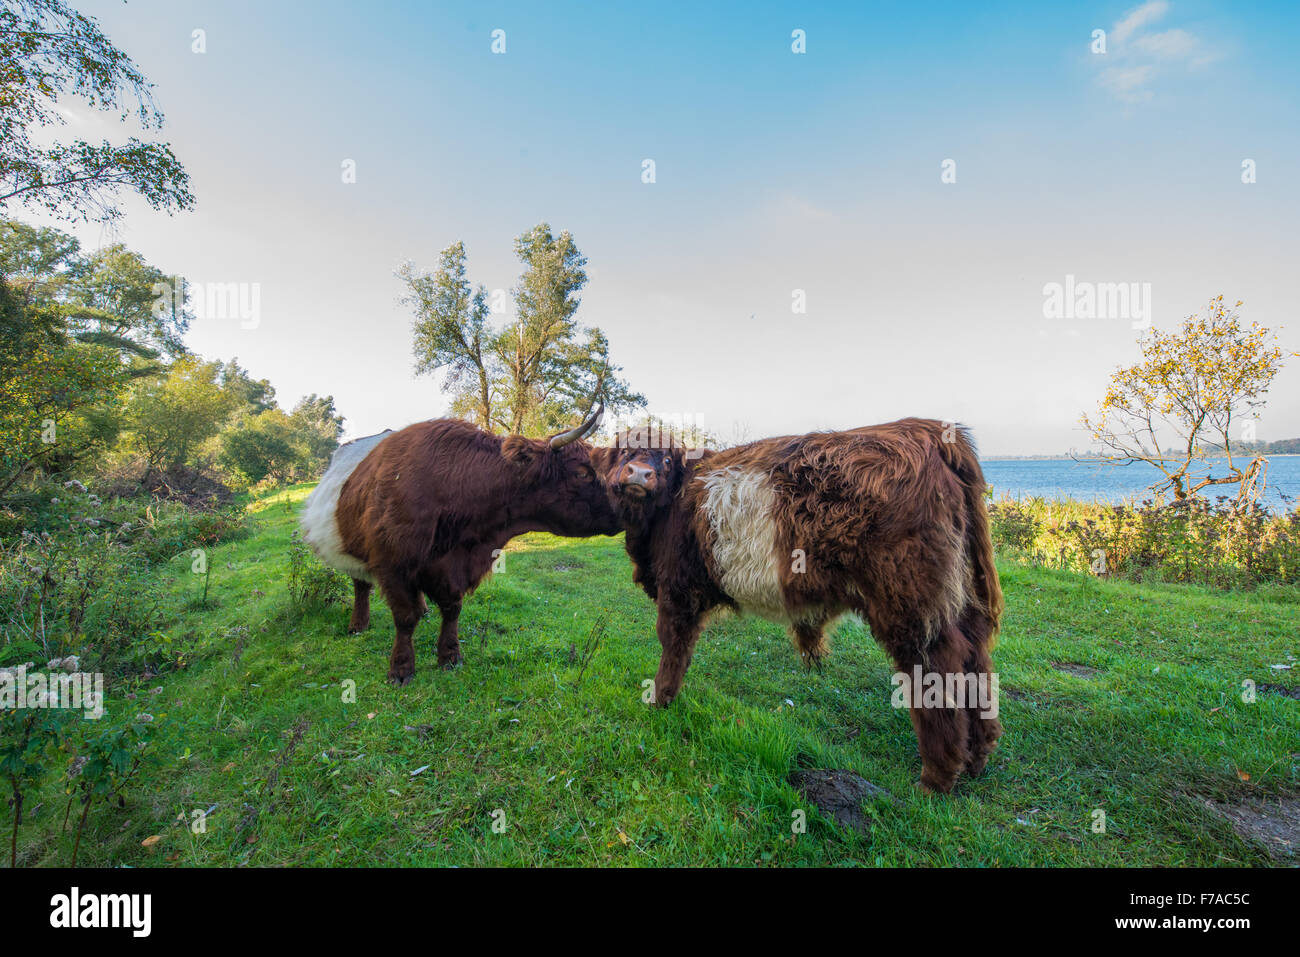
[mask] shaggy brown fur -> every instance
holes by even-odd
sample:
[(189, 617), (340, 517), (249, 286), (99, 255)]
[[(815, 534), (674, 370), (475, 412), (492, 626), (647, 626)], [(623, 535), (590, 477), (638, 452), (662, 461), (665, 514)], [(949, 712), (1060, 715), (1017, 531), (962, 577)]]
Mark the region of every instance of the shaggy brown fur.
[[(376, 579), (393, 613), (396, 630), (388, 677), (394, 684), (406, 684), (414, 674), (413, 630), (426, 609), (425, 594), (440, 609), (442, 621), (437, 648), (439, 665), (452, 668), (463, 660), (458, 640), (458, 619), (463, 599), (489, 571), (498, 552), (513, 537), (532, 530), (577, 537), (616, 534), (621, 528), (603, 485), (590, 463), (591, 447), (580, 440), (554, 450), (546, 439), (493, 436), (461, 420), (445, 419), (414, 424), (386, 438), (358, 465), (342, 487), (335, 516), (345, 551), (361, 561)], [(350, 628), (357, 632), (368, 627), (371, 583), (354, 579), (355, 602)]]
[[(904, 674), (919, 664), (926, 673), (988, 675), (1003, 602), (992, 554), (981, 469), (967, 432), (932, 420), (910, 419), (848, 431), (768, 439), (691, 460), (681, 449), (595, 449), (592, 460), (603, 473), (627, 533), (626, 545), (635, 567), (634, 578), (657, 603), (661, 661), (655, 681), (656, 703), (666, 706), (678, 694), (706, 614), (715, 607), (742, 604), (726, 587), (728, 548), (734, 553), (736, 541), (721, 542), (717, 509), (709, 511), (708, 482), (720, 474), (752, 475), (763, 488), (764, 511), (776, 528), (771, 560), (779, 584), (778, 609), (759, 612), (786, 621), (804, 662), (817, 665), (827, 652), (824, 627), (844, 612), (859, 613)], [(981, 772), (1002, 730), (996, 718), (982, 718), (975, 707), (910, 708), (923, 762), (922, 787), (943, 793), (951, 790), (960, 772)]]

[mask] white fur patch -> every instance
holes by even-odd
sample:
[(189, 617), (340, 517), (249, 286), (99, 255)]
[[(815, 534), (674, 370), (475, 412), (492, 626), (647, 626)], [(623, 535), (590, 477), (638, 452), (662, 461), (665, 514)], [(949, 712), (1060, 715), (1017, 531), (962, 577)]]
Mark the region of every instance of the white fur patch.
[(392, 430), (387, 430), (382, 433), (353, 440), (336, 450), (329, 466), (318, 485), (304, 503), (299, 522), (303, 537), (324, 564), (343, 572), (353, 578), (374, 583), (374, 578), (361, 561), (344, 551), (337, 523), (336, 512), (341, 491), (347, 479), (366, 457)]
[(778, 575), (777, 530), (773, 515), (775, 500), (767, 475), (735, 468), (727, 468), (702, 474), (698, 478), (705, 486), (702, 506), (711, 526), (713, 558), (720, 574), (722, 588), (743, 610), (780, 622), (789, 622)]

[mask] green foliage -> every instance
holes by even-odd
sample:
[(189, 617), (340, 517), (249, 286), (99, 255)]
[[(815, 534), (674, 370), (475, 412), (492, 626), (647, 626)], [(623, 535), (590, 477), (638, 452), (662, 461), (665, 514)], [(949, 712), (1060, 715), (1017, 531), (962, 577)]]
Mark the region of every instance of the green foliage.
[(317, 609), (345, 603), (350, 596), (349, 582), (345, 576), (319, 562), (301, 538), (298, 532), (294, 531), (290, 538), (288, 553), (288, 572), (286, 582), (287, 592), (292, 603), (297, 609), (313, 608)]
[(168, 145), (130, 138), (122, 145), (81, 141), (49, 144), (40, 131), (64, 125), (61, 101), (70, 96), (78, 97), (93, 109), (119, 112), (123, 120), (133, 116), (145, 129), (162, 127), (163, 116), (153, 103), (150, 85), (133, 61), (107, 39), (95, 20), (77, 12), (63, 0), (25, 0), (0, 6), (0, 197), (0, 207), (20, 205), (68, 218), (110, 221), (121, 216), (115, 200), (123, 189), (138, 193), (152, 208), (170, 211), (192, 207), (187, 174)]
[(417, 374), (444, 373), (443, 388), (452, 395), (452, 411), (490, 430), (527, 434), (547, 434), (572, 425), (574, 418), (585, 414), (598, 384), (608, 411), (618, 413), (643, 406), (646, 400), (617, 376), (620, 367), (610, 365), (608, 340), (600, 329), (579, 327), (575, 315), (587, 278), (584, 259), (568, 231), (555, 236), (545, 222), (517, 237), (515, 251), (525, 269), (514, 291), (517, 316), (499, 328), (490, 327), (486, 289), (472, 289), (467, 277), (465, 248), (460, 241), (442, 250), (439, 269), (432, 274), (419, 274), (409, 262), (398, 271), (408, 290), (404, 301), (415, 312), (414, 347)]
[(24, 529), (8, 539), (0, 539), (0, 664), (14, 664), (31, 659), (45, 660), (74, 652), (98, 670), (114, 675), (158, 671), (178, 665), (183, 653), (167, 636), (158, 637), (164, 618), (160, 593), (146, 582), (151, 568), (178, 555), (186, 556), (187, 578), (193, 579), (191, 552), (247, 535), (243, 509), (200, 511), (170, 503), (154, 505), (133, 501), (101, 501), (91, 493), (45, 485), (43, 507), (27, 504)]
[(50, 757), (63, 739), (71, 715), (68, 711), (47, 708), (9, 709), (0, 708), (0, 777), (9, 785), (12, 816), (10, 836), (10, 867), (17, 865), (17, 833), (22, 822), (26, 796), (45, 779), (51, 764)]
[(116, 442), (125, 425), (122, 397), (131, 382), (157, 371), (159, 350), (176, 351), (189, 318), (182, 310), (153, 308), (154, 286), (166, 276), (118, 244), (84, 257), (76, 240), (57, 230), (0, 220), (0, 310), (6, 318), (0, 326), (0, 393), (6, 398), (0, 409), (0, 497), (28, 471), (64, 472), (100, 456)]
[(204, 441), (217, 435), (236, 407), (236, 398), (220, 386), (221, 364), (186, 357), (177, 360), (163, 378), (142, 380), (135, 385), (129, 398), (127, 414), (134, 442), (143, 454), (147, 471), (174, 469), (189, 462), (191, 454)]
[(300, 400), (294, 407), (290, 415), (291, 425), (299, 447), (299, 473), (302, 478), (315, 479), (323, 473), (339, 443), (343, 430), (344, 418), (337, 413), (332, 396), (318, 396), (313, 393)]
[(97, 800), (115, 798), (124, 805), (124, 790), (140, 771), (149, 757), (151, 715), (142, 712), (130, 724), (120, 728), (106, 728), (96, 735), (84, 734), (79, 754), (73, 760), (68, 793), (78, 795), (83, 808), (77, 827), (71, 865), (75, 867), (88, 814)]
[(286, 481), (299, 456), (294, 440), (293, 424), (288, 416), (277, 408), (245, 419), (238, 425), (223, 433), (219, 461), (223, 468), (239, 476), (245, 487), (256, 484), (269, 477), (281, 482)]
[(1245, 509), (1192, 497), (1166, 506), (1112, 506), (1073, 502), (1054, 502), (1033, 498), (1020, 501), (1004, 500), (990, 505), (991, 530), (995, 545), (1005, 557), (1037, 565), (1142, 581), (1169, 581), (1202, 584), (1220, 588), (1247, 588), (1269, 583), (1297, 584), (1300, 580), (1300, 510), (1277, 516), (1256, 505)]
[(235, 360), (206, 362), (185, 352), (182, 339), (191, 317), (182, 295), (172, 295), (175, 280), (119, 244), (83, 256), (76, 240), (60, 231), (0, 220), (0, 394), (0, 500), (22, 480), (36, 475), (134, 473), (136, 483), (188, 496), (187, 468), (209, 473), (218, 460), (224, 469), (222, 478), (243, 489), (268, 480), (280, 483), (319, 476), (337, 446), (343, 423), (330, 396), (306, 395), (288, 415), (276, 403), (275, 390), (268, 380), (255, 378)]

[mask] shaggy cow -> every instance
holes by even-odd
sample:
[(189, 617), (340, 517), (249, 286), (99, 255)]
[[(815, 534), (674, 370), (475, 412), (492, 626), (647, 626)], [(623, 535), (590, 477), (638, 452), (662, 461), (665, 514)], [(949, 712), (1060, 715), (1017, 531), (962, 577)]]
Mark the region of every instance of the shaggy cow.
[(983, 500), (985, 485), (976, 453), (965, 431), (932, 420), (910, 419), (853, 430), (768, 439), (694, 458), (680, 448), (640, 449), (634, 433), (624, 433), (614, 449), (597, 449), (592, 457), (605, 476), (627, 533), (626, 546), (635, 567), (634, 578), (656, 602), (662, 655), (654, 690), (656, 704), (668, 705), (678, 693), (707, 613), (722, 605), (785, 623), (804, 662), (815, 665), (827, 652), (825, 627), (844, 612), (860, 613), (907, 679), (904, 687), (922, 758), (922, 787), (948, 793), (961, 771), (981, 772), (1002, 730), (995, 716), (974, 700), (940, 699), (938, 707), (922, 707), (921, 689), (910, 687), (912, 675), (975, 678), (990, 685), (992, 647), (1003, 606)]
[(458, 419), (434, 420), (350, 442), (337, 451), (324, 477), (307, 501), (300, 520), (303, 536), (325, 564), (347, 573), (354, 581), (354, 606), (349, 627), (354, 633), (368, 627), (371, 586), (378, 583), (394, 615), (396, 634), (387, 678), (398, 685), (407, 684), (414, 672), (413, 630), (426, 608), (425, 594), (439, 607), (442, 623), (437, 647), (439, 664), (448, 669), (463, 661), (458, 640), (458, 620), (463, 597), (474, 590), (510, 538), (532, 530), (576, 537), (617, 534), (621, 528), (602, 481), (591, 464), (591, 447), (581, 440), (596, 428), (602, 409), (597, 410), (577, 428), (548, 439), (494, 436)]

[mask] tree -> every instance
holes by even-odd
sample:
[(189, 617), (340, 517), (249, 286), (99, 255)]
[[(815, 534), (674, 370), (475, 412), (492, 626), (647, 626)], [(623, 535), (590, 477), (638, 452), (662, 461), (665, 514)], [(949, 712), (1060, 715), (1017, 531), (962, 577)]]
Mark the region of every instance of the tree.
[(514, 291), (518, 315), (498, 331), (489, 326), (485, 289), (472, 290), (466, 275), (464, 246), (459, 242), (442, 251), (439, 268), (433, 275), (419, 274), (409, 262), (398, 272), (409, 290), (403, 301), (416, 312), (414, 348), (417, 374), (444, 372), (443, 388), (452, 394), (452, 413), (464, 416), (491, 430), (525, 434), (542, 434), (558, 430), (585, 413), (598, 384), (607, 409), (614, 413), (643, 407), (645, 399), (618, 377), (619, 367), (610, 364), (608, 339), (599, 328), (582, 328), (574, 318), (586, 280), (585, 260), (568, 232), (555, 236), (545, 222), (518, 237), (514, 248), (525, 269)]
[(152, 99), (152, 88), (134, 62), (107, 39), (94, 19), (75, 12), (64, 0), (10, 0), (0, 7), (0, 210), (10, 204), (40, 209), (59, 217), (106, 222), (120, 217), (115, 199), (124, 188), (140, 194), (151, 207), (169, 212), (193, 207), (187, 174), (168, 145), (129, 138), (125, 144), (73, 142), (39, 146), (33, 132), (65, 123), (60, 102), (69, 95), (79, 97), (93, 109), (119, 112), (123, 120), (134, 117), (145, 130), (162, 128), (164, 118)]
[(463, 242), (458, 242), (441, 251), (439, 268), (433, 275), (417, 274), (410, 262), (403, 264), (398, 273), (410, 290), (403, 301), (415, 310), (414, 343), (417, 375), (444, 371), (443, 390), (453, 393), (454, 409), (487, 430), (493, 429), (495, 392), (489, 367), (486, 291), (482, 286), (472, 292), (466, 274), (466, 255)]
[(238, 364), (236, 357), (220, 367), (219, 379), (222, 389), (229, 393), (238, 408), (243, 408), (252, 416), (278, 407), (275, 399), (276, 391), (268, 379), (254, 380), (247, 371)]
[[(159, 297), (155, 290), (169, 279), (166, 273), (118, 243), (83, 257), (78, 240), (58, 230), (0, 219), (0, 271), (26, 306), (50, 309), (56, 325), (78, 341), (98, 343), (127, 355), (153, 360), (163, 351), (175, 356), (185, 351), (181, 339), (192, 317), (184, 309), (178, 310), (173, 297)], [(36, 310), (28, 309), (27, 321), (37, 321)]]
[(319, 397), (314, 393), (303, 398), (295, 405), (290, 414), (292, 430), (299, 449), (300, 465), (306, 477), (316, 477), (323, 473), (339, 443), (343, 430), (344, 417), (337, 414), (332, 396)]
[(275, 408), (256, 415), (247, 417), (237, 426), (222, 433), (220, 461), (222, 466), (238, 474), (247, 485), (253, 485), (268, 477), (284, 482), (300, 459), (300, 450), (295, 444), (293, 422), (281, 409)]
[(159, 289), (170, 288), (173, 278), (160, 269), (147, 263), (141, 255), (118, 243), (100, 249), (71, 263), (66, 293), (73, 319), (86, 331), (130, 339), (155, 351), (177, 357), (186, 351), (182, 341), (192, 316), (186, 308), (176, 306), (184, 298), (160, 294)]
[(220, 362), (204, 362), (192, 357), (182, 357), (172, 364), (166, 375), (138, 383), (130, 399), (129, 419), (135, 442), (145, 459), (145, 476), (160, 471), (169, 471), (188, 463), (201, 444), (219, 433), (238, 406), (238, 397), (221, 386), (219, 378), (223, 368)]
[(3, 294), (5, 318), (0, 327), (0, 495), (32, 468), (58, 473), (114, 444), (124, 424), (120, 398), (131, 380), (159, 373), (158, 348), (177, 349), (188, 317), (151, 308), (153, 285), (164, 273), (117, 245), (83, 258), (78, 241), (58, 230), (0, 220), (0, 290)]
[[(79, 343), (68, 338), (46, 311), (24, 304), (0, 276), (0, 312), (5, 334), (0, 338), (0, 496), (9, 491), (28, 469), (48, 464), (59, 455), (66, 461), (76, 458), (86, 431), (70, 427), (74, 416), (108, 401), (123, 388), (129, 374), (114, 351), (99, 345)], [(90, 430), (94, 439), (105, 439), (102, 427), (96, 425)]]
[(1165, 476), (1150, 487), (1181, 501), (1213, 486), (1237, 486), (1237, 507), (1244, 506), (1260, 492), (1266, 460), (1258, 453), (1247, 461), (1233, 457), (1233, 424), (1256, 417), (1272, 380), (1281, 367), (1283, 354), (1271, 332), (1255, 323), (1244, 328), (1235, 309), (1218, 296), (1210, 301), (1203, 317), (1190, 316), (1178, 332), (1164, 333), (1152, 328), (1140, 342), (1142, 362), (1116, 371), (1095, 416), (1083, 415), (1080, 421), (1114, 464), (1150, 463)]

